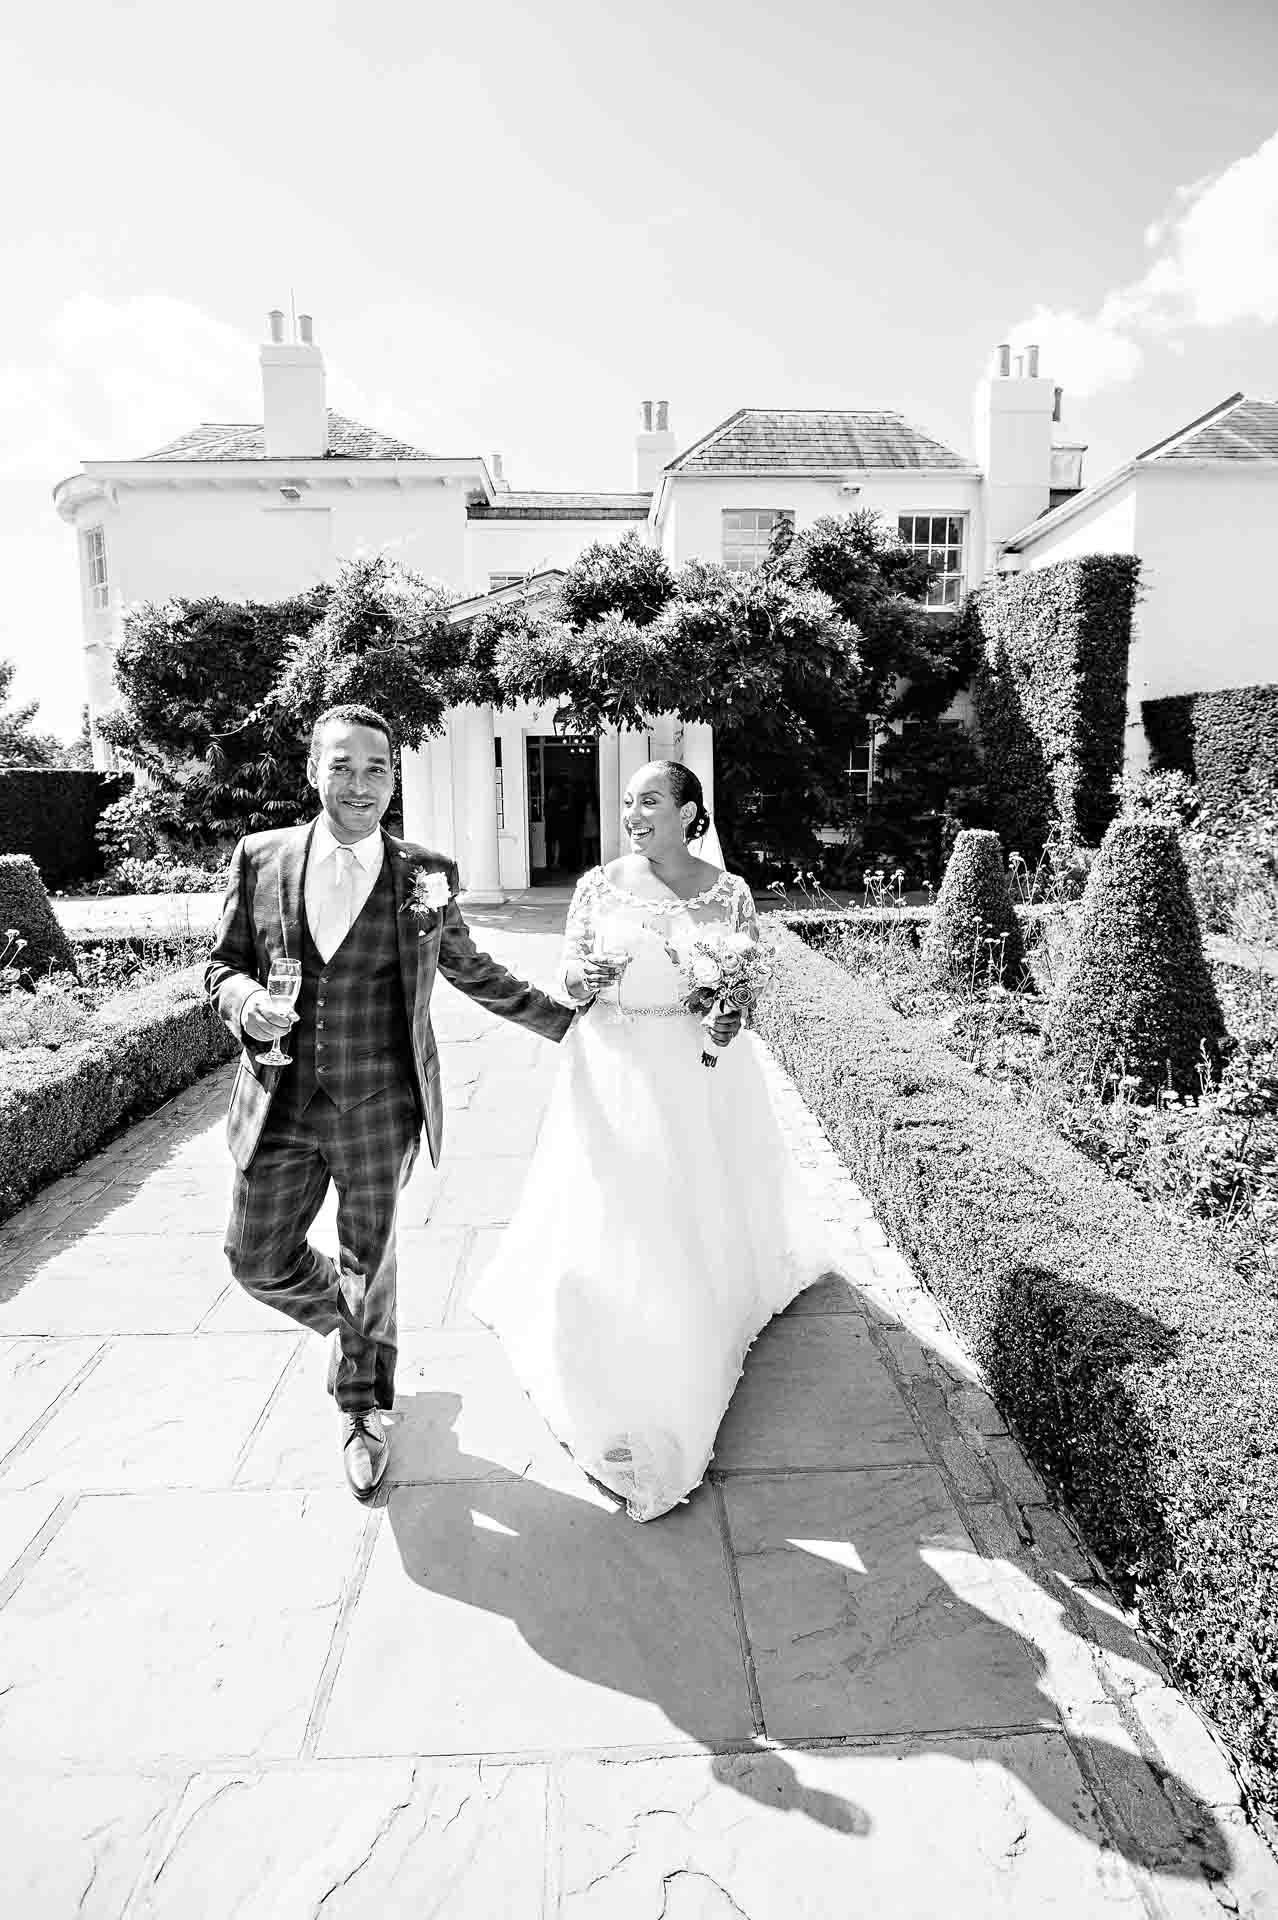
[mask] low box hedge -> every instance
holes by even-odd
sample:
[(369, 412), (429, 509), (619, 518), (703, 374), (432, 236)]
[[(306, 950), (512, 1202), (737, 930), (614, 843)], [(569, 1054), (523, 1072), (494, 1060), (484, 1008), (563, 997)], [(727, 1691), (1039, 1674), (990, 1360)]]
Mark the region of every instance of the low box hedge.
[(156, 1108), (161, 1102), (236, 1054), (235, 1044), (204, 998), (202, 965), (116, 996), (95, 1015), (83, 1037), (50, 1052), (24, 1049), (20, 1054), (0, 1055), (0, 1219), (8, 1217), (42, 1186), (74, 1167), (123, 1125)]
[[(764, 924), (783, 924), (819, 952), (848, 939), (882, 945), (893, 929), (901, 930), (913, 946), (920, 946), (933, 919), (934, 909), (930, 904), (899, 907), (879, 907), (780, 909), (770, 911)], [(1016, 905), (1014, 911), (1028, 945), (1033, 930), (1046, 920), (1059, 916), (1064, 909), (1055, 905)]]
[(963, 1331), (1030, 1457), (1063, 1497), (1120, 1590), (1136, 1600), (1178, 1681), (1201, 1701), (1236, 1751), (1257, 1802), (1278, 1810), (1278, 1306), (1211, 1261), (1189, 1234), (1165, 1222), (1032, 1117), (1010, 1094), (979, 1078), (890, 1009), (873, 988), (816, 952), (782, 924), (772, 934), (780, 964), (756, 1015), (756, 1027), (791, 1075), (893, 1239)]

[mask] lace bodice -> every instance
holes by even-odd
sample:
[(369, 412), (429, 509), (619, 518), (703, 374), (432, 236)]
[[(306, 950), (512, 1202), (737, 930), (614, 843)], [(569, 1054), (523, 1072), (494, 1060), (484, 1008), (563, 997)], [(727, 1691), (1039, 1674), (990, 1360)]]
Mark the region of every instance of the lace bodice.
[(573, 957), (616, 944), (633, 955), (619, 986), (607, 989), (599, 997), (601, 1005), (651, 1007), (676, 1004), (681, 990), (680, 977), (666, 950), (668, 946), (685, 952), (698, 931), (712, 925), (758, 937), (756, 910), (750, 889), (742, 878), (723, 872), (708, 888), (686, 900), (674, 896), (650, 898), (615, 885), (599, 866), (580, 878), (567, 917), (561, 975)]

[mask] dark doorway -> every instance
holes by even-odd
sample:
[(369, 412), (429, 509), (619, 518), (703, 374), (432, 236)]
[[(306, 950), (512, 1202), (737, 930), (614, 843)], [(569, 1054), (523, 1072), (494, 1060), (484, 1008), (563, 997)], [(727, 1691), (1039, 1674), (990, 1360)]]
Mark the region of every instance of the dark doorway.
[(556, 736), (528, 736), (526, 744), (530, 881), (532, 886), (570, 884), (585, 870), (598, 863), (600, 855), (599, 816), (598, 744), (595, 738), (563, 738)]

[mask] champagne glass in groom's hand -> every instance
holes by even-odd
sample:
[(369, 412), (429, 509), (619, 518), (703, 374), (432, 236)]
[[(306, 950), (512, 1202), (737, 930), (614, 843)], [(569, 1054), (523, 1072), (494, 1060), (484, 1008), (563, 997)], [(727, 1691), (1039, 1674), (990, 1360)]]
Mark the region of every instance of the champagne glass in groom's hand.
[[(299, 995), (302, 982), (301, 962), (287, 959), (272, 960), (267, 979), (267, 992), (271, 1002), (277, 1006), (292, 1007)], [(269, 1051), (261, 1057), (260, 1064), (278, 1066), (291, 1063), (292, 1056), (283, 1052), (281, 1042), (282, 1036), (277, 1035)]]

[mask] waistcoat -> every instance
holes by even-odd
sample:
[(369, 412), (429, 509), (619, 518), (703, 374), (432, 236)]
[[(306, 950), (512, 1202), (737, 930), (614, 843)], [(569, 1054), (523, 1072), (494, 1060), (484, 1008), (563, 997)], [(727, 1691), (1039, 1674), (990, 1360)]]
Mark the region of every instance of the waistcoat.
[(336, 952), (326, 964), (315, 945), (303, 911), (302, 987), (295, 1008), (299, 1019), (284, 1042), (293, 1064), (281, 1070), (275, 1097), (300, 1113), (320, 1089), (344, 1112), (397, 1080), (412, 1083), (411, 1038), (405, 1010), (389, 859), (385, 862), (367, 901)]

